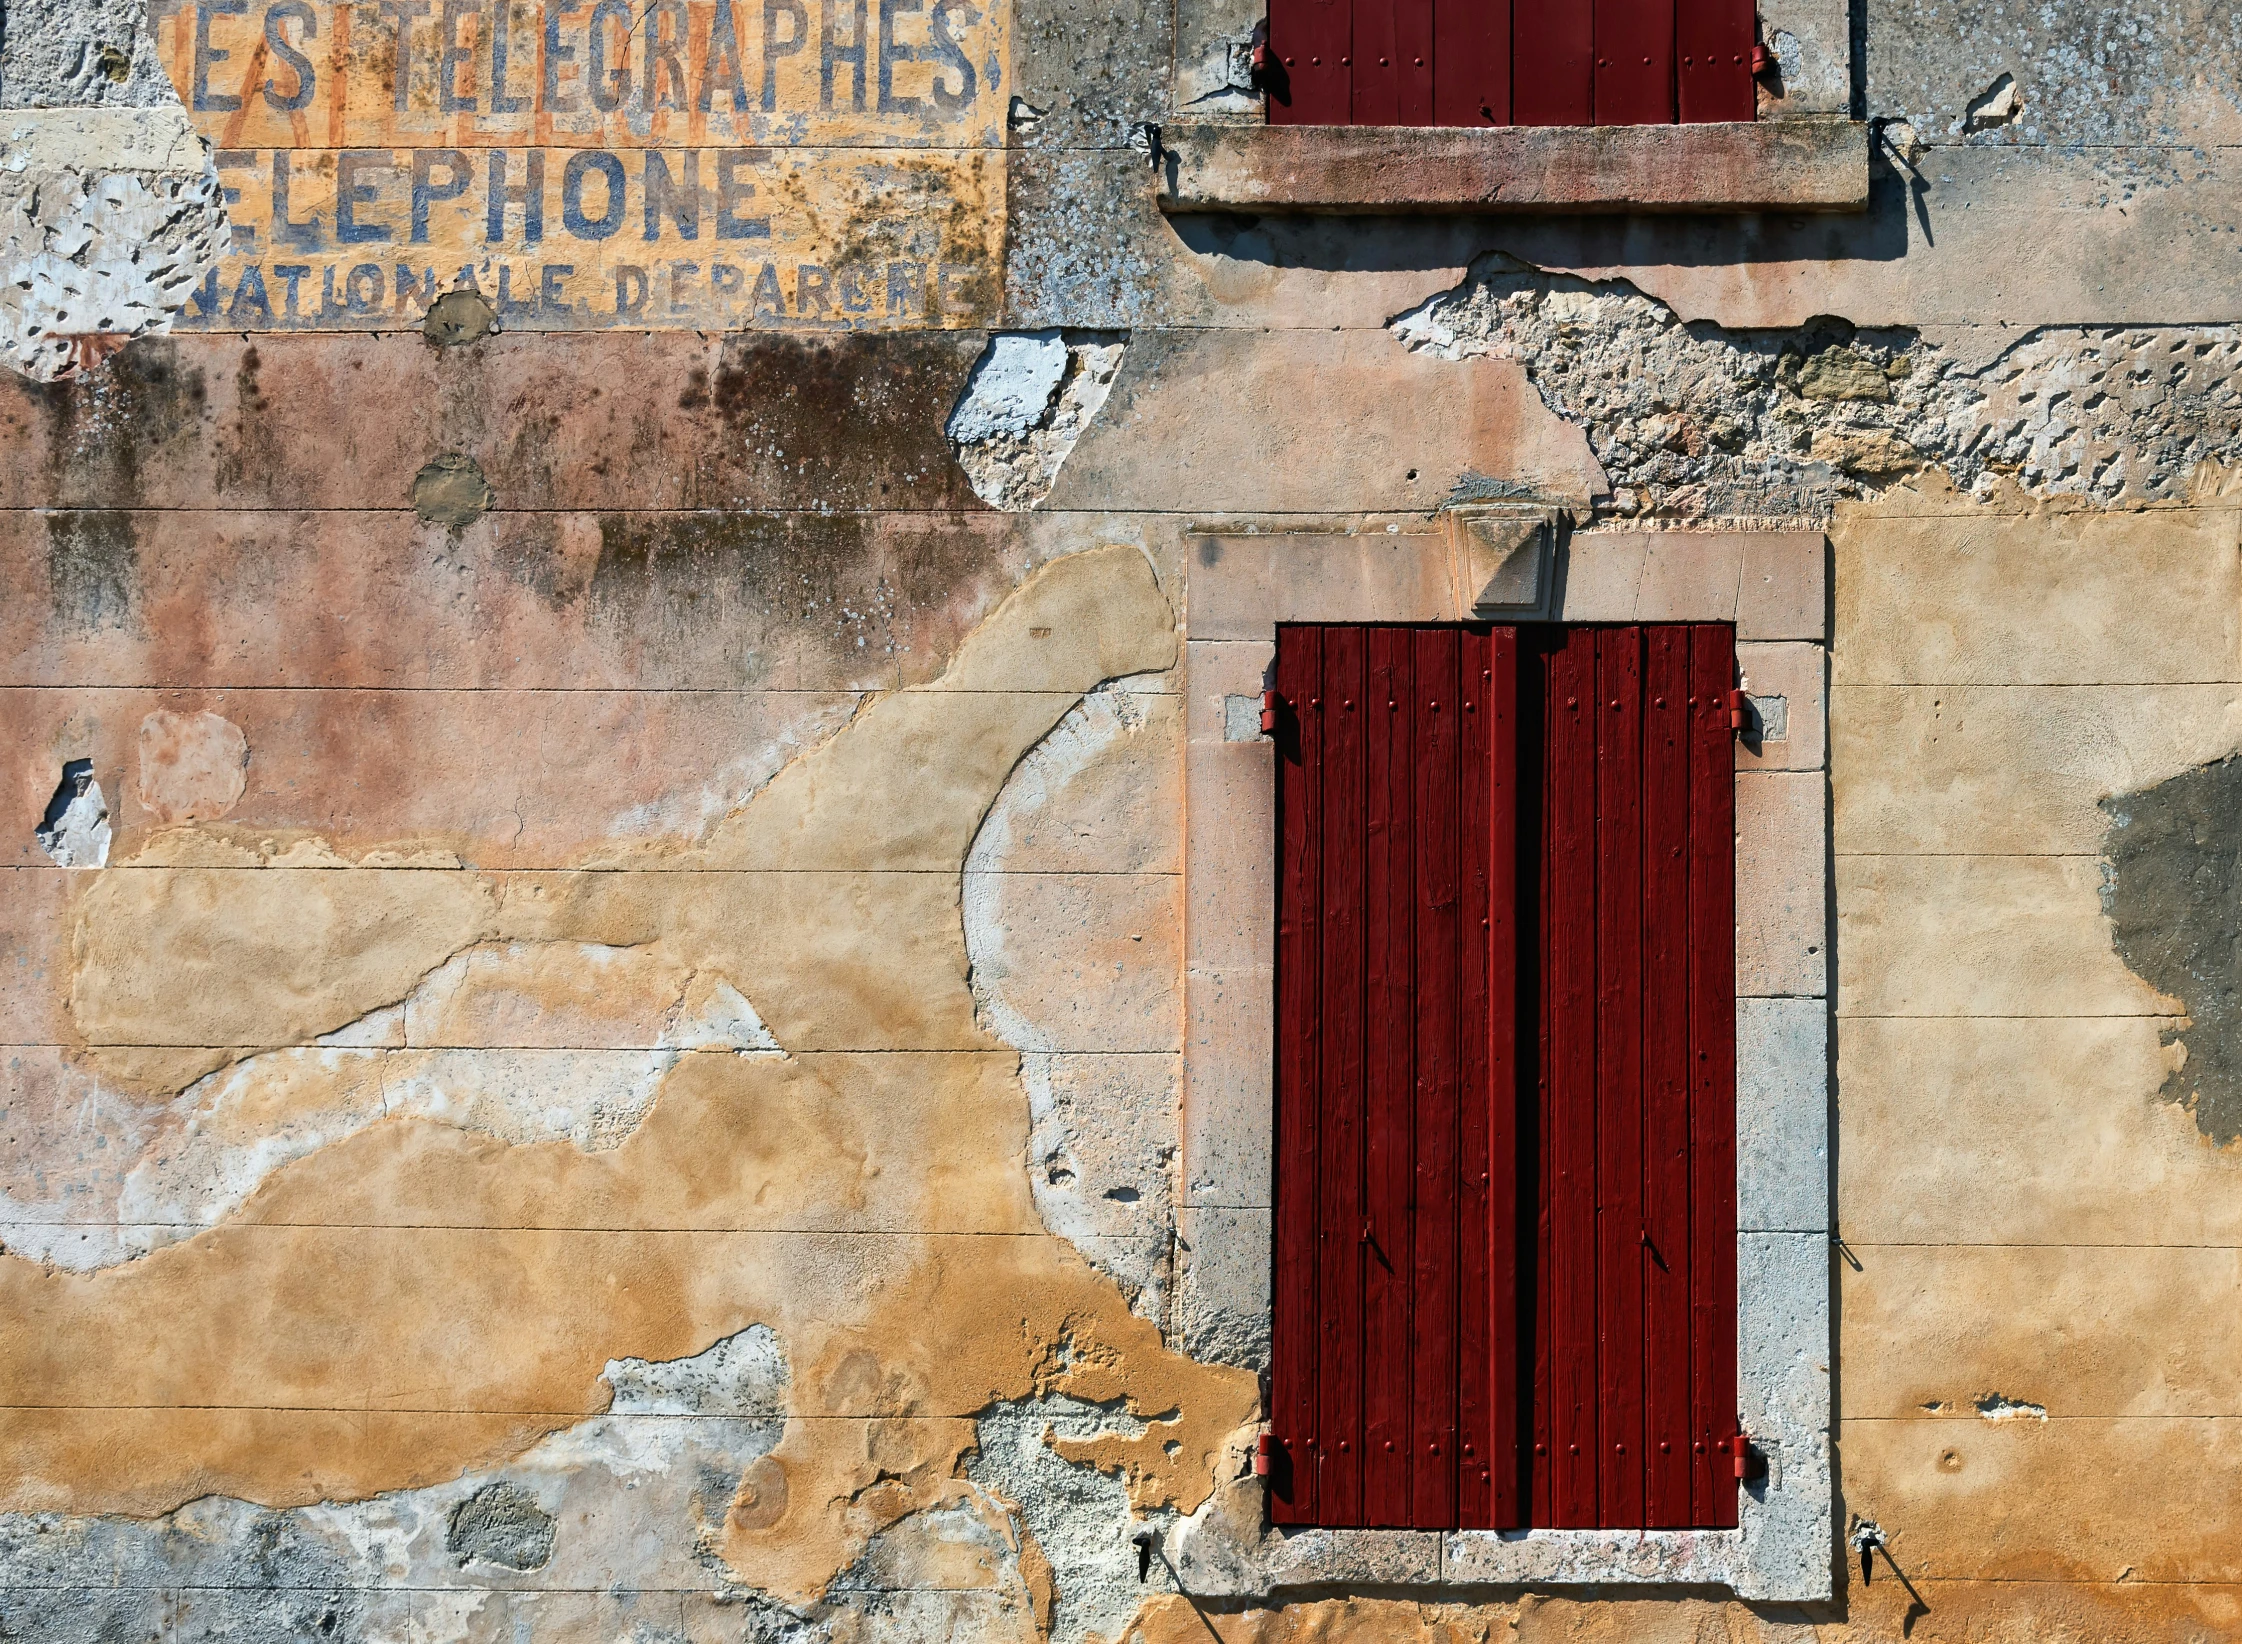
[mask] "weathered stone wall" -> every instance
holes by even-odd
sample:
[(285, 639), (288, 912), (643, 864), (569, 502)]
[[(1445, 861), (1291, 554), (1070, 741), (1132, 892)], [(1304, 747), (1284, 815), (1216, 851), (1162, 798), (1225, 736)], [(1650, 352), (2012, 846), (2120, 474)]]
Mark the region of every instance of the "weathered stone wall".
[[(192, 297), (255, 229), (136, 6), (8, 6), (0, 46), (0, 338), (21, 375), (0, 386), (0, 782), (12, 831), (0, 838), (0, 1635), (38, 1639), (1036, 1640), (2207, 1639), (2238, 1632), (2231, 1299), (2242, 1240), (2232, 867), (2242, 726), (2242, 305), (2236, 20), (2221, 6), (1855, 7), (1851, 67), (1806, 57), (1798, 5), (1770, 33), (1787, 87), (1878, 123), (1866, 212), (1678, 219), (1162, 217), (1144, 127), (1241, 99), (1222, 39), (1178, 39), (1169, 9), (1021, 0), (1008, 14), (999, 179), (941, 237), (1002, 252), (960, 310), (778, 313), (738, 331), (535, 329), (493, 289), (270, 332)], [(1185, 901), (1186, 768), (1255, 683), (1190, 672), (1193, 547), (1212, 533), (1369, 544), (1436, 531), (1444, 502), (1521, 494), (1570, 508), (1580, 531), (1829, 531), (1828, 856), (1784, 881), (1825, 890), (1835, 945), (1778, 992), (1832, 1001), (1837, 1530), (1876, 1526), (1880, 1551), (1835, 1545), (1826, 1606), (1747, 1605), (1709, 1588), (1436, 1589), (1406, 1568), (1345, 1565), (1281, 1601), (1180, 1593), (1181, 1522), (1238, 1504), (1266, 1346), (1253, 1279), (1210, 1256), (1265, 1203), (1183, 1114), (1186, 1056), (1253, 1053), (1224, 1020), (1189, 1015), (1184, 964), (1254, 910)], [(1797, 736), (1819, 735), (1815, 682), (1786, 683)]]

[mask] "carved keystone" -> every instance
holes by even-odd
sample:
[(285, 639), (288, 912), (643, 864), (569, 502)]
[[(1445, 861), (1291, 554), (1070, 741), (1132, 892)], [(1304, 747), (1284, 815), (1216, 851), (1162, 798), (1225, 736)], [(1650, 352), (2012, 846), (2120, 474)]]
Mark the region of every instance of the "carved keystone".
[(1448, 510), (1451, 553), (1461, 592), (1472, 613), (1520, 615), (1538, 611), (1547, 600), (1552, 575), (1558, 511), (1544, 505), (1507, 502), (1459, 506)]

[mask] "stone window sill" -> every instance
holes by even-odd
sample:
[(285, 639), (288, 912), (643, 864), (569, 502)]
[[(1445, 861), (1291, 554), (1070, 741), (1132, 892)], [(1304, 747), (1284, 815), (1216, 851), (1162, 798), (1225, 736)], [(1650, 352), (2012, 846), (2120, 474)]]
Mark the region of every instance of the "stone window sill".
[(1194, 123), (1160, 128), (1156, 152), (1157, 200), (1168, 212), (1229, 211), (1377, 214), (1404, 212), (1625, 212), (1851, 211), (1866, 208), (1869, 188), (1868, 126), (1840, 118), (1801, 118), (1729, 124), (1609, 127), (1405, 128)]

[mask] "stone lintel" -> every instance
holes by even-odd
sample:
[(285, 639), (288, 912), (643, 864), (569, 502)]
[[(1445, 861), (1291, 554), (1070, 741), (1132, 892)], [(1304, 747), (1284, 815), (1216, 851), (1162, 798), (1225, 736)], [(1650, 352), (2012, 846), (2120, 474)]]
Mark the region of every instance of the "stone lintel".
[(1161, 128), (1156, 179), (1157, 202), (1166, 211), (1281, 210), (1333, 214), (1416, 212), (1592, 212), (1857, 211), (1868, 204), (1870, 143), (1867, 125), (1838, 117), (1659, 126), (1447, 128), (1179, 124)]

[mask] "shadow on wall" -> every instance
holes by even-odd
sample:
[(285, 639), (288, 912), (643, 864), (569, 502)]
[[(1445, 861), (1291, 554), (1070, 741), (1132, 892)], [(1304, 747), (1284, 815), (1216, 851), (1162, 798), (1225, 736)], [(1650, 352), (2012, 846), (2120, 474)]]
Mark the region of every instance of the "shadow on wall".
[(2189, 1109), (2203, 1135), (2222, 1147), (2242, 1139), (2242, 923), (2236, 920), (2236, 896), (2242, 888), (2242, 755), (2229, 755), (2140, 792), (2103, 801), (2112, 821), (2106, 844), (2102, 899), (2117, 954), (2138, 975), (2185, 1006), (2187, 1026), (2166, 1029), (2164, 1043), (2181, 1042), (2185, 1056), (2167, 1077), (2160, 1095)]
[(1167, 219), (1178, 240), (1192, 254), (1286, 268), (1360, 274), (1452, 269), (1498, 241), (1525, 258), (1578, 267), (1664, 266), (1721, 268), (1762, 263), (1897, 262), (1909, 253), (1911, 197), (1920, 189), (1879, 146), (1872, 150), (1870, 200), (1864, 212), (1841, 214), (1748, 214), (1721, 216), (1408, 217), (1292, 216), (1220, 213), (1180, 214)]

